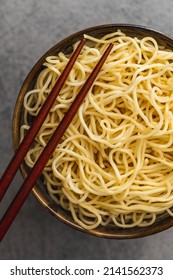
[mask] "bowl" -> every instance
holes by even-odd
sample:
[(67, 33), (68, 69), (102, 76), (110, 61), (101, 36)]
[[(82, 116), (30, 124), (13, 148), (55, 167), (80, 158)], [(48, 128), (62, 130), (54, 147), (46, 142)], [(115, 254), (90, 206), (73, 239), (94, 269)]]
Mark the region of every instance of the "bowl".
[[(82, 39), (83, 34), (87, 34), (99, 38), (106, 34), (114, 32), (119, 29), (127, 35), (133, 37), (144, 38), (142, 37), (150, 36), (156, 39), (159, 44), (173, 50), (173, 39), (168, 36), (154, 30), (146, 27), (128, 24), (108, 24), (106, 25), (97, 26), (82, 30), (67, 37), (59, 42), (45, 53), (38, 61), (32, 69), (26, 78), (22, 86), (17, 99), (14, 111), (13, 118), (13, 126), (12, 130), (14, 150), (16, 150), (19, 145), (20, 134), (19, 134), (23, 116), (23, 100), (25, 95), (28, 90), (32, 89), (38, 76), (42, 69), (42, 65), (46, 57), (52, 55), (56, 55), (60, 51), (65, 53), (69, 53), (73, 50), (71, 46), (77, 41)], [(84, 229), (75, 222), (69, 213), (55, 203), (50, 197), (46, 190), (46, 189), (41, 180), (40, 179), (34, 187), (32, 191), (34, 195), (41, 204), (52, 214), (57, 218), (68, 225), (74, 228), (83, 232), (91, 234), (98, 237), (117, 239), (126, 239), (143, 237), (157, 233), (167, 229), (173, 226), (173, 218), (166, 213), (159, 216), (156, 220), (151, 226), (145, 227), (123, 228), (114, 227), (112, 228), (108, 228), (101, 226), (97, 228), (92, 230), (88, 230)], [(28, 175), (29, 170), (25, 163), (23, 162), (20, 169), (24, 178)]]

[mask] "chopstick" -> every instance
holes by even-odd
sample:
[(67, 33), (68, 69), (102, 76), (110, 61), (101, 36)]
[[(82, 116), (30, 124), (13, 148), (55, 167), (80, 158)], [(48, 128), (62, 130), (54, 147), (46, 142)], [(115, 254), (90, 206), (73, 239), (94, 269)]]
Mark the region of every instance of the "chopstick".
[(0, 180), (0, 201), (1, 201), (7, 190), (9, 185), (14, 177), (20, 165), (28, 150), (35, 138), (38, 132), (47, 116), (59, 93), (66, 80), (68, 75), (72, 68), (80, 52), (86, 41), (85, 38), (83, 38), (76, 49), (65, 68), (55, 84), (45, 103), (44, 103), (30, 128), (27, 132), (23, 140), (20, 144), (15, 154), (14, 155), (5, 171)]
[(7, 210), (0, 222), (0, 241), (2, 240), (6, 233), (19, 211), (29, 194), (34, 185), (38, 179), (47, 163), (53, 152), (57, 146), (64, 133), (70, 124), (78, 109), (92, 85), (103, 65), (113, 46), (112, 42), (107, 48), (99, 61), (85, 83), (79, 92), (77, 96), (64, 116), (47, 144), (27, 177)]

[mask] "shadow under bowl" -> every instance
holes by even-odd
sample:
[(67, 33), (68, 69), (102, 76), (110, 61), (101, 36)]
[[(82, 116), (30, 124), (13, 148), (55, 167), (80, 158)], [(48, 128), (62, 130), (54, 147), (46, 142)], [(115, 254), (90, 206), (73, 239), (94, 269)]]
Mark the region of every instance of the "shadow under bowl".
[[(19, 145), (20, 133), (20, 129), (23, 119), (23, 100), (26, 93), (33, 88), (39, 74), (43, 68), (43, 64), (47, 56), (59, 54), (59, 52), (70, 53), (72, 52), (72, 45), (77, 41), (81, 40), (84, 33), (98, 38), (100, 38), (107, 34), (120, 30), (130, 37), (138, 37), (139, 39), (148, 36), (153, 37), (161, 45), (173, 50), (173, 39), (166, 35), (146, 27), (128, 24), (106, 24), (108, 25), (96, 26), (83, 30), (71, 35), (59, 42), (49, 50), (42, 56), (31, 70), (24, 82), (19, 93), (16, 103), (13, 116), (13, 127), (12, 132), (14, 149), (16, 150)], [(52, 214), (57, 218), (76, 229), (100, 237), (118, 239), (127, 239), (143, 237), (157, 233), (167, 229), (173, 226), (173, 218), (166, 213), (158, 216), (155, 222), (151, 226), (145, 227), (124, 228), (114, 227), (105, 227), (101, 226), (92, 230), (86, 230), (79, 226), (73, 219), (70, 213), (66, 211), (52, 200), (47, 191), (41, 179), (40, 179), (34, 187), (32, 191), (34, 195), (43, 206)], [(20, 169), (23, 176), (25, 178), (29, 172), (29, 170), (25, 163), (23, 162)]]

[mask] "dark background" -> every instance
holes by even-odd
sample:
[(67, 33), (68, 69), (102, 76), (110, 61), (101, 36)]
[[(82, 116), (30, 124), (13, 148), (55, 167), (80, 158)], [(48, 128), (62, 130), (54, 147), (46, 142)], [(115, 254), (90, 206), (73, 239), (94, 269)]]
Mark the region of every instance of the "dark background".
[[(0, 175), (2, 174), (13, 153), (11, 131), (11, 123), (14, 105), (22, 83), (27, 74), (33, 65), (43, 53), (53, 45), (63, 38), (81, 29), (95, 25), (99, 25), (107, 23), (134, 23), (147, 26), (173, 36), (173, 0), (138, 0), (63, 0), (0, 0)], [(10, 229), (0, 246), (0, 259), (173, 259), (173, 228), (152, 236), (134, 240), (110, 240), (93, 237), (77, 231), (65, 225), (53, 217), (45, 210), (42, 207), (31, 194)], [(23, 181), (21, 175), (18, 173), (11, 187), (1, 205), (1, 213)]]

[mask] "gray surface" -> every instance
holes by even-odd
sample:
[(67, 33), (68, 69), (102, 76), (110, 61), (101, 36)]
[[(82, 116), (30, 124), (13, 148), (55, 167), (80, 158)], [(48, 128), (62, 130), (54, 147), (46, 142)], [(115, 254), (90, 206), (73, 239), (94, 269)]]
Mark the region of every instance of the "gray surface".
[[(11, 137), (11, 121), (14, 104), (23, 80), (32, 66), (42, 54), (59, 40), (76, 31), (94, 25), (119, 22), (131, 23), (135, 23), (148, 26), (154, 28), (170, 35), (173, 35), (173, 22), (172, 18), (173, 10), (173, 0), (167, 0), (163, 1), (157, 0), (134, 1), (114, 0), (88, 0), (84, 1), (80, 0), (39, 0), (0, 0), (0, 167), (0, 173), (1, 175), (13, 153)], [(30, 195), (0, 247), (0, 258), (3, 259), (173, 259), (173, 229), (145, 238), (134, 240), (107, 240), (94, 237), (76, 231), (58, 221), (43, 209), (33, 196)], [(1, 211), (9, 201), (22, 182), (21, 174), (17, 174), (15, 179), (1, 206)]]

